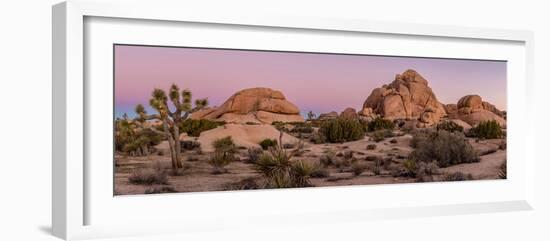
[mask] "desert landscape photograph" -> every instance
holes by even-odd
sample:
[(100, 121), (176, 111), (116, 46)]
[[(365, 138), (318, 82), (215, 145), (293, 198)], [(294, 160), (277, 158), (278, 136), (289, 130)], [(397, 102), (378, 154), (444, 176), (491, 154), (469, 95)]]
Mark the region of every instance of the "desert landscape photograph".
[(507, 73), (505, 61), (386, 56), (345, 54), (127, 45), (114, 45), (114, 92), (113, 143), (114, 195), (251, 190), (260, 189), (334, 187), (338, 186), (440, 182), (506, 179), (506, 93)]

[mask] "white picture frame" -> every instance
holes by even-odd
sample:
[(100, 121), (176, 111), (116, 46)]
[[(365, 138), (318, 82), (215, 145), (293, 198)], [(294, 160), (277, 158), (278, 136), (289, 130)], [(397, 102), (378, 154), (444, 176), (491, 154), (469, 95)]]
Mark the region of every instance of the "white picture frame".
[[(320, 223), (392, 218), (523, 210), (531, 210), (534, 200), (534, 179), (536, 159), (534, 152), (534, 126), (528, 117), (532, 115), (532, 110), (520, 106), (532, 106), (533, 33), (526, 31), (486, 29), (448, 26), (380, 22), (346, 19), (329, 19), (259, 14), (240, 15), (224, 14), (208, 14), (208, 9), (192, 9), (177, 1), (162, 1), (138, 2), (113, 0), (105, 2), (80, 0), (71, 0), (53, 6), (53, 151), (53, 200), (52, 217), (53, 234), (64, 239), (78, 239), (132, 235), (189, 232), (212, 229), (238, 227), (243, 220), (254, 220), (254, 225), (273, 223), (280, 225), (293, 225), (303, 222)], [(100, 86), (86, 82), (86, 68), (97, 68), (87, 58), (91, 48), (98, 53), (94, 44), (86, 46), (86, 41), (119, 41), (100, 28), (86, 29), (87, 19), (114, 18), (122, 21), (155, 22), (147, 28), (153, 29), (164, 23), (221, 25), (229, 32), (233, 28), (253, 28), (259, 32), (273, 30), (280, 32), (298, 30), (306, 34), (313, 30), (316, 34), (345, 33), (369, 34), (389, 36), (393, 38), (419, 38), (423, 41), (454, 41), (457, 47), (462, 43), (467, 44), (472, 41), (489, 49), (485, 56), (491, 56), (513, 62), (514, 69), (508, 79), (509, 131), (509, 179), (503, 182), (486, 182), (380, 185), (361, 187), (329, 188), (301, 190), (273, 190), (253, 192), (237, 192), (165, 195), (119, 199), (109, 196), (90, 183), (94, 175), (107, 175), (111, 170), (97, 171), (93, 174), (85, 174), (92, 169), (97, 170), (96, 165), (89, 162), (90, 148), (88, 137), (95, 127), (89, 125), (90, 112), (95, 113), (88, 102), (95, 94), (110, 95), (101, 91)], [(351, 200), (347, 208), (339, 208), (330, 206), (312, 205), (299, 209), (293, 208), (294, 204), (333, 196), (347, 197), (377, 193), (381, 198), (369, 200), (371, 208), (360, 208), (363, 203)], [(261, 210), (253, 204), (237, 206), (230, 211), (216, 210), (201, 216), (189, 208), (200, 210), (220, 200), (237, 203), (247, 200), (266, 202), (293, 197), (296, 202), (283, 202), (270, 210)], [(429, 198), (443, 188), (448, 188), (457, 192), (480, 194), (459, 200), (452, 195), (437, 201), (424, 201), (413, 198), (408, 202), (381, 199), (399, 194), (415, 196), (422, 192)], [(138, 226), (143, 220), (139, 217), (128, 217), (137, 205), (154, 205), (162, 210), (136, 212), (157, 224)], [(178, 40), (163, 40), (161, 33), (159, 39), (146, 39), (138, 33), (133, 39), (141, 38), (140, 43), (160, 42), (169, 45), (178, 45)], [(470, 58), (485, 55), (465, 52), (458, 56), (450, 51), (444, 56)], [(510, 47), (510, 55), (494, 53), (498, 48), (496, 42)], [(186, 213), (185, 218), (177, 212), (170, 214), (168, 210), (179, 210)], [(482, 194), (488, 190), (496, 190), (494, 195)], [(120, 30), (128, 26), (113, 24)], [(101, 38), (86, 38), (91, 33)], [(331, 214), (331, 219), (321, 218)], [(91, 221), (91, 216), (101, 217)], [(178, 222), (179, 227), (169, 225)], [(120, 213), (114, 212), (117, 206)], [(181, 203), (188, 204), (182, 208)]]

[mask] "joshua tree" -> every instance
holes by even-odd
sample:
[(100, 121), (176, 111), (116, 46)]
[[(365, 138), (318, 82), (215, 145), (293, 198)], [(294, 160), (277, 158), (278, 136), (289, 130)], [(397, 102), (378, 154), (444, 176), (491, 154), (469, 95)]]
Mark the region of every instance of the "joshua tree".
[(310, 110), (307, 114), (308, 118), (309, 121), (310, 119), (310, 121), (314, 119), (316, 117), (315, 113), (314, 113), (311, 111)]
[[(187, 89), (180, 92), (178, 85), (172, 84), (167, 97), (166, 92), (160, 89), (155, 89), (152, 93), (152, 97), (149, 102), (150, 106), (157, 111), (157, 114), (148, 115), (143, 105), (139, 104), (135, 107), (135, 110), (138, 115), (136, 121), (142, 124), (146, 121), (155, 119), (162, 121), (162, 132), (156, 129), (151, 127), (149, 129), (164, 136), (168, 139), (170, 149), (172, 164), (172, 168), (176, 171), (183, 166), (180, 157), (181, 146), (179, 138), (180, 134), (179, 125), (188, 118), (190, 114), (203, 108), (208, 105), (208, 99), (199, 99), (195, 100), (195, 107), (192, 106), (192, 93)], [(174, 111), (171, 111), (168, 105), (168, 100), (170, 100), (173, 106)]]

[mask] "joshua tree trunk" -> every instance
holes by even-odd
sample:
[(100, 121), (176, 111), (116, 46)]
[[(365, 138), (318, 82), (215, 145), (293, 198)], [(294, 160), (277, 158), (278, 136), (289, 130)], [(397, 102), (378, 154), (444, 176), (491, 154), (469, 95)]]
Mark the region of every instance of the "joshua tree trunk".
[(177, 170), (181, 164), (178, 165), (179, 160), (178, 156), (179, 157), (178, 153), (176, 151), (175, 141), (170, 131), (166, 117), (164, 120), (163, 118), (163, 125), (164, 133), (166, 134), (169, 144), (170, 153), (171, 153), (172, 168), (177, 171)]
[(179, 127), (175, 124), (174, 123), (173, 129), (173, 133), (175, 149), (176, 157), (176, 164), (177, 168), (181, 168), (183, 167), (182, 163), (180, 159), (181, 149), (181, 143), (179, 137), (180, 136), (179, 131)]

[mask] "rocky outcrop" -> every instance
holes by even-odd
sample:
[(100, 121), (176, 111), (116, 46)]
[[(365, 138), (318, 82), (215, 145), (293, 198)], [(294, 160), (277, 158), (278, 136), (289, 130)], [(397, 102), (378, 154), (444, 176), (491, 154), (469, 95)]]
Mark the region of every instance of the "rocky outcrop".
[(320, 114), (318, 118), (320, 120), (327, 120), (339, 118), (337, 117), (339, 116), (337, 112), (333, 111), (332, 112), (324, 113)]
[(239, 91), (233, 95), (219, 107), (206, 109), (193, 113), (191, 118), (196, 119), (206, 119), (220, 121), (225, 121), (229, 123), (244, 123), (248, 122), (259, 123), (265, 123), (270, 124), (275, 121), (288, 122), (303, 122), (304, 120), (297, 106), (287, 100), (283, 94), (279, 91), (268, 88), (251, 88)]
[(346, 108), (345, 110), (341, 112), (340, 116), (341, 118), (350, 119), (357, 119), (358, 117), (358, 115), (355, 109), (353, 108)]
[(387, 85), (374, 89), (364, 103), (362, 108), (371, 108), (375, 114), (379, 114), (384, 118), (392, 120), (397, 119), (417, 119), (426, 126), (432, 125), (438, 122), (440, 118), (446, 116), (446, 112), (443, 106), (437, 99), (431, 88), (428, 85), (428, 81), (421, 76), (420, 74), (413, 70), (408, 70), (403, 73), (396, 76), (393, 82)]
[(488, 102), (483, 101), (479, 95), (466, 95), (460, 99), (456, 105), (456, 109), (451, 112), (447, 109), (450, 117), (451, 116), (464, 121), (470, 125), (474, 126), (483, 121), (487, 121), (494, 120), (498, 122), (502, 127), (506, 128), (506, 121), (503, 117), (505, 112), (499, 110), (493, 105)]

